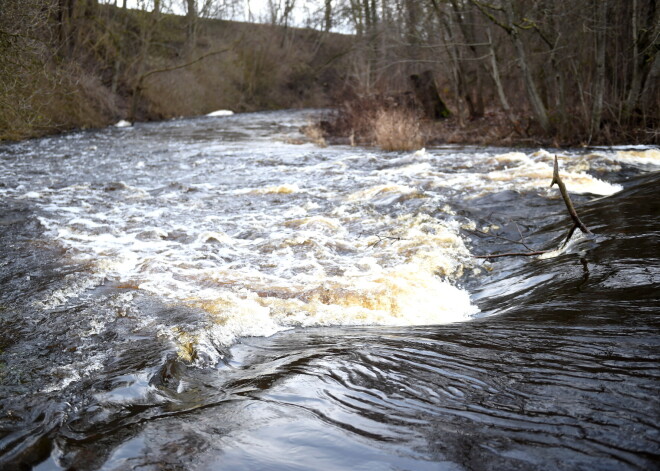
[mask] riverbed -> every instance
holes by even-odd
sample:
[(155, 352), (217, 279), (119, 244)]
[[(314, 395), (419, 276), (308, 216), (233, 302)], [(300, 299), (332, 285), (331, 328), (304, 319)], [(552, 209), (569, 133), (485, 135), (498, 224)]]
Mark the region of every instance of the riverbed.
[[(575, 470), (656, 469), (660, 454), (660, 348), (658, 236), (660, 232), (660, 149), (633, 147), (561, 150), (442, 146), (401, 153), (346, 146), (319, 147), (305, 141), (299, 129), (315, 117), (315, 111), (287, 111), (185, 119), (79, 132), (0, 146), (0, 463), (2, 469), (75, 470), (376, 470)], [(593, 235), (576, 234), (562, 247), (571, 223), (557, 188), (550, 188), (554, 155), (579, 213)], [(475, 255), (553, 249), (543, 256), (482, 259)]]

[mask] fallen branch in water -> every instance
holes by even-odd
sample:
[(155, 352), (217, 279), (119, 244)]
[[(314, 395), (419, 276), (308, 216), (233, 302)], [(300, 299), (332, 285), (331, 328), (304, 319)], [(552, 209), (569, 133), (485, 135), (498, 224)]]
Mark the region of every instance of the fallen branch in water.
[(512, 221), (515, 225), (517, 230), (520, 236), (520, 240), (516, 240), (505, 237), (499, 234), (494, 234), (477, 229), (472, 230), (464, 229), (465, 231), (475, 235), (481, 235), (486, 237), (500, 239), (511, 243), (518, 244), (523, 246), (530, 252), (535, 252), (535, 250), (526, 244), (525, 239), (521, 231), (519, 226), (516, 221)]
[[(553, 178), (550, 187), (558, 185), (560, 193), (572, 220), (573, 224), (560, 248), (564, 248), (578, 227), (584, 234), (593, 234), (580, 219), (571, 200), (565, 185), (561, 179), (559, 173), (558, 157), (555, 154), (553, 173)], [(556, 249), (551, 249), (536, 251), (530, 249), (525, 242), (522, 234), (516, 223), (516, 226), (521, 237), (521, 241), (513, 241), (505, 238), (511, 242), (520, 243), (530, 251), (526, 252), (515, 252), (475, 256), (474, 258), (486, 259), (515, 256), (529, 256), (540, 255), (551, 252)]]
[(522, 252), (516, 252), (496, 254), (476, 256), (473, 258), (485, 259), (498, 258), (502, 257), (517, 256), (530, 256), (539, 255), (551, 252), (552, 248), (547, 250), (538, 251)]
[(539, 255), (550, 252), (552, 250), (535, 250), (528, 246), (522, 233), (517, 223), (513, 221), (521, 238), (520, 240), (515, 240), (496, 234), (490, 234), (486, 232), (478, 230), (472, 231), (466, 231), (474, 234), (478, 234), (503, 240), (511, 243), (523, 245), (528, 251), (526, 252), (514, 252), (490, 255), (473, 256), (476, 258), (486, 259), (510, 256), (528, 256)]
[(579, 228), (584, 234), (592, 234), (588, 228), (584, 225), (577, 214), (566, 188), (559, 175), (559, 169), (557, 156), (555, 155), (554, 163), (553, 178), (550, 186), (557, 184), (568, 211), (574, 223), (562, 245), (562, 249), (566, 245), (572, 236), (576, 228)]

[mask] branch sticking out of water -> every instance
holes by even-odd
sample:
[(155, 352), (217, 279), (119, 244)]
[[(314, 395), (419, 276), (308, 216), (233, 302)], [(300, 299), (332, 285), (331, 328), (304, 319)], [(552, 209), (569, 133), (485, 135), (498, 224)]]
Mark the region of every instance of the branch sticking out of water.
[[(576, 229), (580, 229), (583, 233), (591, 235), (592, 233), (580, 219), (571, 200), (565, 185), (561, 179), (559, 172), (559, 166), (556, 154), (554, 160), (553, 178), (550, 187), (557, 184), (570, 216), (573, 222), (573, 224), (560, 248), (564, 248), (574, 233)], [(487, 259), (514, 256), (528, 256), (541, 255), (553, 251), (553, 249), (534, 251), (529, 248), (525, 242), (522, 233), (518, 227), (521, 238), (521, 241), (512, 241), (523, 245), (530, 251), (526, 252), (515, 252), (477, 256), (473, 258)]]
[(560, 178), (558, 160), (557, 156), (555, 154), (553, 177), (550, 187), (557, 184), (568, 211), (574, 223), (573, 227), (570, 229), (564, 242), (562, 248), (566, 245), (572, 236), (576, 228), (579, 228), (584, 234), (592, 234), (590, 230), (584, 225), (577, 214), (564, 183)]

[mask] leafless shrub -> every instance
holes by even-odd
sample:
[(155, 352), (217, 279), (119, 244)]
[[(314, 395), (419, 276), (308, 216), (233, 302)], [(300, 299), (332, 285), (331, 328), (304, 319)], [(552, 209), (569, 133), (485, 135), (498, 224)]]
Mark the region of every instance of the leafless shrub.
[(415, 114), (407, 110), (395, 109), (389, 110), (383, 109), (376, 113), (375, 119), (373, 124), (374, 134), (374, 143), (382, 149), (388, 151), (406, 151), (418, 149), (423, 146), (425, 140), (420, 125), (419, 121)]
[(305, 136), (309, 138), (313, 143), (320, 147), (327, 147), (327, 142), (325, 138), (325, 132), (321, 123), (312, 123), (303, 127), (301, 130)]
[(380, 94), (361, 95), (349, 93), (343, 99), (339, 107), (329, 120), (319, 123), (326, 139), (341, 142), (346, 141), (352, 145), (372, 145), (380, 147), (384, 150), (407, 150), (418, 149), (424, 145), (427, 125), (420, 120), (417, 110), (387, 96)]

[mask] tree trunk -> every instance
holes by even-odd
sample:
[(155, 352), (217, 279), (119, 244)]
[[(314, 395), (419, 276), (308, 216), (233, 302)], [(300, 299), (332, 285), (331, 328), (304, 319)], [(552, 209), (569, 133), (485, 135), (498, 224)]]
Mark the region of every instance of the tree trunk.
[(660, 116), (658, 116), (658, 110), (660, 107), (660, 99), (658, 95), (660, 78), (660, 55), (656, 52), (653, 60), (651, 69), (646, 79), (644, 88), (641, 93), (640, 98), (641, 107), (644, 114), (644, 118), (650, 117), (653, 121), (651, 124), (655, 123), (656, 127), (658, 124), (658, 120), (660, 120)]
[(515, 118), (503, 87), (493, 44), (490, 29), (487, 29), (487, 37), (489, 42), (491, 63), (491, 75), (495, 84), (500, 102), (506, 116), (517, 132), (522, 135), (524, 134), (520, 126), (520, 124)]
[(507, 21), (507, 32), (512, 40), (517, 54), (518, 63), (521, 70), (532, 109), (538, 121), (544, 132), (549, 133), (551, 128), (546, 108), (539, 94), (531, 72), (523, 42), (519, 34), (518, 28), (515, 23), (511, 0), (507, 0), (504, 4), (504, 9)]
[(633, 52), (632, 57), (632, 73), (631, 82), (625, 104), (623, 113), (624, 119), (628, 119), (637, 103), (641, 88), (641, 83), (642, 75), (640, 70), (640, 66), (643, 67), (643, 61), (640, 60), (639, 47), (638, 27), (637, 20), (638, 17), (637, 0), (632, 0), (632, 17), (631, 21), (632, 35), (632, 48)]
[(184, 48), (184, 55), (189, 56), (191, 55), (195, 48), (197, 37), (197, 9), (196, 0), (186, 0), (186, 42)]
[(364, 21), (366, 33), (368, 35), (370, 35), (372, 31), (373, 26), (371, 22), (372, 19), (370, 9), (370, 4), (369, 0), (363, 0), (362, 10), (363, 12)]
[(371, 0), (371, 8), (370, 6), (371, 14), (372, 18), (371, 19), (372, 25), (377, 26), (379, 21), (378, 17), (377, 6), (376, 0)]
[(325, 0), (324, 17), (324, 30), (325, 32), (329, 32), (332, 27), (332, 0)]
[(76, 45), (76, 36), (75, 32), (76, 28), (76, 20), (77, 0), (59, 0), (58, 10), (59, 38), (62, 49), (64, 55), (69, 57), (72, 56)]
[(631, 118), (636, 110), (646, 113), (653, 102), (652, 92), (657, 87), (656, 82), (659, 74), (657, 62), (658, 48), (654, 47), (654, 43), (660, 35), (660, 8), (655, 0), (643, 2), (641, 8), (638, 0), (633, 0), (632, 28), (633, 34), (633, 66), (631, 83), (624, 107), (624, 118)]
[(353, 21), (355, 27), (357, 37), (364, 35), (364, 23), (362, 7), (360, 0), (350, 0), (349, 12), (349, 16)]
[(571, 119), (567, 115), (566, 84), (566, 71), (567, 67), (560, 64), (562, 47), (560, 45), (561, 34), (558, 22), (561, 17), (562, 10), (564, 6), (552, 0), (548, 0), (546, 4), (547, 8), (546, 13), (546, 20), (551, 33), (550, 34), (552, 42), (543, 34), (539, 34), (550, 49), (550, 62), (552, 69), (550, 76), (554, 79), (549, 88), (554, 88), (554, 104), (557, 109), (559, 117), (558, 121), (560, 134), (567, 130), (567, 127), (572, 127)]
[(467, 89), (466, 80), (467, 73), (465, 69), (464, 61), (462, 61), (460, 56), (461, 50), (458, 45), (453, 24), (456, 21), (451, 9), (448, 14), (444, 14), (439, 5), (438, 0), (430, 0), (431, 5), (437, 16), (440, 23), (444, 29), (446, 35), (443, 38), (444, 45), (452, 65), (452, 70), (453, 86), (455, 91), (457, 110), (457, 114), (460, 126), (464, 126), (464, 119), (463, 112), (464, 108), (463, 104), (467, 105), (468, 111), (468, 115), (472, 116), (474, 112), (474, 106)]
[(410, 44), (417, 44), (419, 40), (417, 32), (417, 25), (419, 20), (418, 16), (417, 5), (417, 0), (406, 0), (404, 4), (406, 11), (406, 27), (407, 39)]
[(492, 72), (491, 74), (496, 87), (499, 99), (502, 107), (508, 116), (511, 112), (511, 108), (505, 93), (502, 83), (496, 56), (492, 41), (490, 30), (488, 30), (487, 33), (490, 46), (490, 50), (491, 68)]
[(154, 0), (154, 8), (148, 19), (140, 25), (142, 30), (141, 35), (140, 53), (139, 53), (136, 65), (136, 78), (132, 88), (132, 92), (129, 119), (132, 122), (136, 120), (140, 97), (142, 93), (142, 84), (144, 79), (145, 69), (147, 62), (154, 32), (160, 19), (160, 8), (161, 4), (160, 0)]
[(284, 48), (288, 35), (288, 29), (290, 16), (295, 6), (295, 0), (285, 0), (283, 13), (282, 20), (283, 18), (284, 27), (282, 37), (280, 44), (280, 48)]
[(596, 53), (596, 69), (594, 86), (593, 91), (593, 103), (590, 130), (590, 137), (594, 138), (599, 135), (602, 116), (605, 82), (605, 61), (607, 18), (607, 0), (598, 0), (599, 5), (597, 14)]
[(420, 107), (424, 110), (424, 114), (426, 118), (434, 120), (444, 119), (450, 116), (450, 112), (441, 98), (434, 79), (432, 71), (428, 70), (419, 75), (412, 75), (410, 78), (412, 82), (415, 95)]
[[(482, 46), (477, 45), (476, 31), (470, 25), (475, 23), (474, 18), (463, 18), (468, 13), (462, 13), (456, 0), (451, 0), (451, 4), (454, 12), (453, 18), (455, 23), (457, 24), (470, 53), (470, 58), (466, 61), (461, 61), (461, 70), (464, 77), (465, 89), (465, 99), (469, 106), (470, 119), (475, 119), (483, 117), (484, 113), (482, 66), (482, 62), (479, 57), (487, 55), (484, 53), (480, 54)], [(473, 63), (475, 67), (470, 67)], [(472, 87), (473, 83), (477, 86)], [(472, 78), (476, 75), (476, 79)]]

